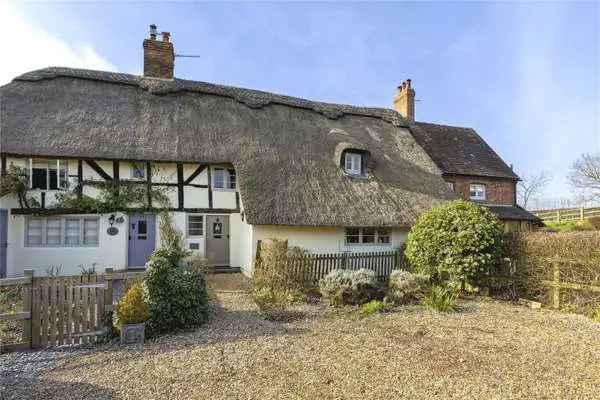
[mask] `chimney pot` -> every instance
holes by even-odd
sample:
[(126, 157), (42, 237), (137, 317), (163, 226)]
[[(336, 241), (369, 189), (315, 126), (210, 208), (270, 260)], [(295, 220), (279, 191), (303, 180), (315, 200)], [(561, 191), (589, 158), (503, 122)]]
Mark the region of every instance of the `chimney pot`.
[(170, 40), (170, 32), (163, 32), (161, 34), (162, 36), (162, 40), (165, 42), (169, 42)]
[(156, 40), (157, 34), (157, 26), (155, 24), (151, 24), (150, 27), (150, 39), (155, 40)]

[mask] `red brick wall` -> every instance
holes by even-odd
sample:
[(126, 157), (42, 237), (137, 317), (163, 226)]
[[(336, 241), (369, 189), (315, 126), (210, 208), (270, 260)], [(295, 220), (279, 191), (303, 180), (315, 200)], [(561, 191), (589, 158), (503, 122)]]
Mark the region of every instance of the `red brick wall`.
[(173, 79), (174, 71), (174, 48), (172, 43), (168, 42), (149, 39), (145, 39), (143, 44), (144, 52), (144, 76), (165, 79)]
[(474, 183), (486, 185), (486, 202), (498, 204), (511, 205), (515, 205), (515, 198), (516, 182), (511, 180), (482, 177), (460, 176), (446, 176), (445, 179), (448, 182), (453, 182), (455, 192), (465, 199), (470, 201), (470, 184)]

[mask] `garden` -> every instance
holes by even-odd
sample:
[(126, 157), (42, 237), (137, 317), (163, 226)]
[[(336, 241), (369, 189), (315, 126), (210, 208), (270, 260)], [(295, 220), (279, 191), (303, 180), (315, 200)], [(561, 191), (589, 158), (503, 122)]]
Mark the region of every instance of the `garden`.
[[(305, 252), (276, 239), (265, 241), (251, 282), (239, 275), (205, 275), (200, 267), (185, 265), (186, 254), (178, 232), (162, 226), (163, 247), (153, 254), (145, 282), (134, 282), (114, 310), (114, 325), (122, 332), (124, 325), (144, 323), (149, 338), (144, 345), (120, 346), (117, 339), (91, 346), (70, 347), (37, 352), (0, 354), (0, 388), (12, 398), (209, 398), (214, 399), (249, 398), (349, 398), (600, 398), (600, 330), (598, 293), (584, 289), (600, 285), (599, 265), (600, 237), (596, 232), (550, 233), (504, 236), (497, 220), (487, 209), (458, 200), (424, 213), (411, 231), (405, 249), (405, 268), (395, 270), (382, 282), (371, 269), (333, 269), (317, 281), (307, 280), (305, 272), (289, 267), (289, 260), (305, 256)], [(568, 281), (570, 285), (552, 286), (558, 264), (560, 282)], [(529, 304), (545, 304), (541, 310), (518, 304), (519, 297)], [(558, 310), (551, 309), (558, 293)]]

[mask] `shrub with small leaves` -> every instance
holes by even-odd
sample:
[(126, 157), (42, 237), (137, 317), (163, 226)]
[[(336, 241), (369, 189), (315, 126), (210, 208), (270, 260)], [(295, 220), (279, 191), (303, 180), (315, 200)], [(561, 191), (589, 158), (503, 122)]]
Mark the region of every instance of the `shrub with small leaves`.
[(425, 294), (420, 303), (426, 308), (439, 312), (450, 312), (456, 310), (456, 303), (458, 296), (458, 292), (450, 288), (439, 286), (432, 286)]
[(418, 300), (423, 295), (429, 284), (429, 276), (422, 274), (414, 273), (404, 270), (394, 270), (390, 274), (386, 296), (384, 300), (388, 304), (394, 305), (405, 304)]
[(431, 209), (421, 215), (409, 233), (405, 253), (408, 261), (412, 269), (417, 272), (429, 275), (434, 282), (445, 284), (447, 280), (468, 291), (476, 290), (471, 285), (473, 280), (480, 274), (487, 271), (495, 265), (499, 259), (502, 243), (503, 231), (495, 215), (486, 207), (462, 200), (455, 200)]
[(252, 291), (252, 298), (259, 308), (260, 311), (268, 317), (272, 317), (278, 313), (283, 311), (291, 305), (297, 299), (297, 294), (292, 291), (276, 290), (269, 287), (260, 287), (262, 288), (257, 288)]
[(330, 305), (337, 306), (345, 304), (360, 304), (369, 301), (377, 287), (377, 280), (374, 271), (366, 269), (360, 269), (356, 271), (337, 269), (331, 271), (319, 281), (319, 288), (323, 297), (329, 301)]
[(130, 287), (118, 303), (115, 309), (113, 325), (119, 329), (124, 325), (143, 323), (149, 319), (149, 307), (144, 292), (144, 287), (142, 282), (136, 282), (130, 286)]

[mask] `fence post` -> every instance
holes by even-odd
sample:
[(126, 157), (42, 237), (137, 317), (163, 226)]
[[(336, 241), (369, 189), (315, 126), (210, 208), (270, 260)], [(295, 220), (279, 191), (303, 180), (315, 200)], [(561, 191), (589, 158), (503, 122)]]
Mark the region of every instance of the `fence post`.
[(553, 281), (552, 298), (553, 306), (556, 310), (560, 308), (560, 271), (559, 264), (556, 260), (553, 263)]
[(584, 207), (581, 207), (580, 210), (580, 220), (583, 221), (584, 219)]
[(113, 278), (112, 274), (114, 269), (109, 267), (110, 268), (105, 268), (105, 284), (106, 286), (104, 292), (104, 325), (109, 333), (112, 329), (112, 318), (110, 318), (111, 314), (113, 310)]
[(560, 209), (558, 210), (557, 211), (557, 222), (560, 222), (561, 220), (561, 213)]
[(34, 271), (31, 269), (24, 269), (24, 278), (30, 278), (30, 282), (28, 285), (24, 285), (22, 294), (23, 302), (22, 308), (24, 312), (30, 312), (30, 318), (23, 321), (22, 342), (30, 348), (32, 347), (32, 329), (33, 307), (33, 283)]

